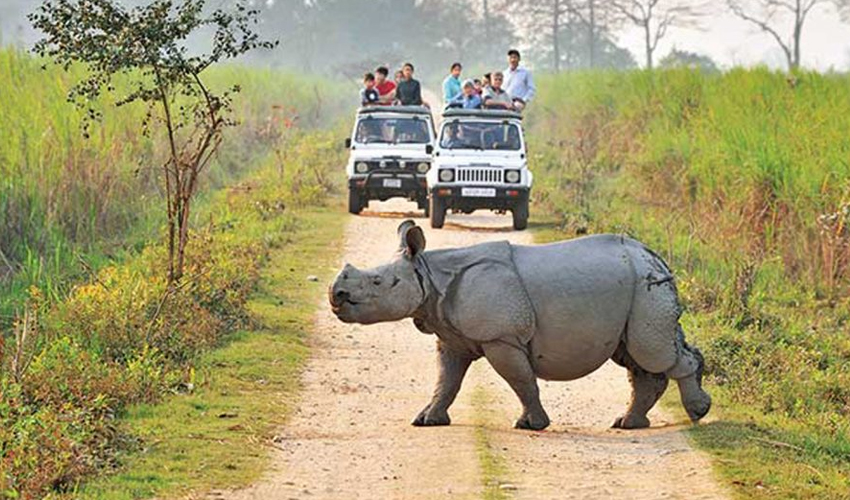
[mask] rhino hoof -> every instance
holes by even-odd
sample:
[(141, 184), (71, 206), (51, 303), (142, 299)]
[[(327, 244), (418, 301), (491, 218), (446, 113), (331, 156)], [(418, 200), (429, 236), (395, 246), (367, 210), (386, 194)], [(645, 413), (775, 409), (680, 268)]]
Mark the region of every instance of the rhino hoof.
[(650, 421), (646, 416), (626, 415), (617, 418), (612, 425), (612, 428), (625, 429), (635, 429), (646, 428), (650, 426)]
[(686, 405), (686, 411), (692, 422), (696, 422), (703, 418), (710, 410), (712, 401), (710, 396), (707, 393), (703, 392), (703, 398), (699, 401)]
[(423, 411), (413, 420), (412, 425), (417, 427), (434, 426), (445, 426), (450, 425), (451, 421), (449, 416), (446, 412), (440, 415), (430, 415)]
[(529, 415), (523, 415), (515, 424), (515, 429), (532, 430), (539, 431), (548, 427), (550, 423), (548, 416), (544, 414), (542, 417), (540, 416), (533, 417)]

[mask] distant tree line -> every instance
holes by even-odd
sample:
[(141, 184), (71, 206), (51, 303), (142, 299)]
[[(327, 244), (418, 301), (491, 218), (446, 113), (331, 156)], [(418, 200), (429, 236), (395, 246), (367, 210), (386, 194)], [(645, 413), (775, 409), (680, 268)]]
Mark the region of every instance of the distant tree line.
[[(706, 0), (261, 0), (254, 0), (253, 4), (260, 12), (262, 35), (280, 40), (280, 49), (260, 56), (264, 62), (300, 68), (308, 72), (334, 73), (353, 76), (378, 64), (398, 65), (409, 59), (428, 73), (444, 72), (453, 61), (463, 61), (469, 70), (490, 69), (503, 65), (505, 51), (514, 45), (522, 48), (536, 68), (555, 71), (589, 68), (631, 68), (639, 65), (633, 54), (618, 42), (618, 35), (627, 29), (637, 29), (641, 34), (641, 48), (633, 47), (642, 67), (653, 68), (660, 56), (657, 52), (660, 42), (671, 37), (671, 28), (707, 28), (717, 14), (730, 13), (771, 39), (783, 53), (789, 70), (799, 67), (804, 58), (803, 35), (812, 13), (817, 11), (850, 22), (850, 0), (724, 0), (716, 3)], [(38, 5), (39, 0), (3, 0), (0, 4), (0, 41), (34, 37), (24, 16)], [(666, 59), (665, 66), (684, 59), (674, 54)], [(121, 0), (126, 4), (143, 4), (150, 0)]]

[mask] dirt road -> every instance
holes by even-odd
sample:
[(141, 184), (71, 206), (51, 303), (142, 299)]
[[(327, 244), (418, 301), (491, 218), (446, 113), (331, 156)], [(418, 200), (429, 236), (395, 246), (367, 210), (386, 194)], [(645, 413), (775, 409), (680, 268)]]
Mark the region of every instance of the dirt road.
[[(497, 480), (496, 492), (507, 498), (549, 499), (553, 498), (710, 499), (726, 497), (713, 480), (706, 458), (691, 449), (681, 431), (683, 422), (674, 425), (656, 409), (650, 416), (655, 427), (641, 431), (609, 430), (610, 423), (624, 410), (630, 393), (625, 371), (611, 364), (582, 380), (568, 383), (541, 383), (542, 398), (553, 424), (547, 431), (536, 433), (511, 429), (521, 407), (513, 394), (483, 359), (474, 364), (450, 413), (454, 423), (449, 427), (415, 428), (408, 424), (429, 399), (436, 377), (434, 337), (420, 334), (410, 321), (365, 327), (340, 324), (323, 302), (317, 313), (317, 330), (311, 341), (313, 355), (303, 376), (303, 400), (287, 426), (280, 431), (273, 469), (262, 482), (248, 489), (224, 495), (229, 498), (270, 500), (301, 498), (355, 499), (392, 499), (481, 498), (485, 478)], [(359, 266), (370, 266), (385, 262), (397, 247), (396, 227), (414, 206), (400, 201), (370, 205), (373, 211), (350, 219), (345, 239), (344, 260)], [(510, 216), (449, 216), (445, 230), (425, 229), (429, 248), (459, 246), (500, 239), (530, 244), (530, 233), (510, 231)], [(505, 464), (494, 479), (493, 468), (480, 465), (487, 454)], [(490, 444), (483, 451), (482, 440)]]

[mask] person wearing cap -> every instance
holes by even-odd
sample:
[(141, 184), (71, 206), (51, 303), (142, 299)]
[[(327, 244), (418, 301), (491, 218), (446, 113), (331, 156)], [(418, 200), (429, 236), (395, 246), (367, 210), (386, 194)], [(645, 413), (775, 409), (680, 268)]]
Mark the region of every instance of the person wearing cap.
[(517, 110), (523, 110), (533, 98), (536, 92), (536, 88), (531, 73), (528, 69), (519, 66), (521, 58), (519, 51), (515, 49), (511, 49), (508, 53), (509, 66), (505, 73), (504, 89), (513, 98), (514, 106)]
[(481, 108), (482, 104), (481, 98), (475, 91), (473, 80), (464, 80), (462, 87), (462, 93), (457, 96), (451, 101), (448, 103), (447, 108), (479, 109)]

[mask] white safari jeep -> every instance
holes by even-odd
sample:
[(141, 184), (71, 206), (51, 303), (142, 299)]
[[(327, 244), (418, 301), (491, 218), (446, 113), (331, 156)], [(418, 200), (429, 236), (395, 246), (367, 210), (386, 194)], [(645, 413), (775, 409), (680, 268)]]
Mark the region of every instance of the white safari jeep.
[(478, 209), (489, 209), (502, 214), (511, 211), (513, 218), (513, 227), (518, 230), (526, 229), (529, 213), (529, 194), (532, 184), (533, 177), (527, 166), (526, 146), (524, 141), (521, 115), (513, 111), (449, 109), (444, 112), (439, 143), (434, 154), (434, 166), (428, 174), (431, 227), (442, 228), (448, 209), (456, 213), (471, 213)]
[(359, 108), (352, 134), (345, 142), (350, 152), (347, 168), (349, 195), (349, 213), (358, 214), (368, 205), (369, 200), (386, 200), (393, 197), (402, 197), (417, 202), (420, 209), (424, 209), (428, 217), (428, 208), (426, 175), (431, 166), (431, 156), (434, 145), (435, 131), (430, 110), (420, 106), (376, 106)]

